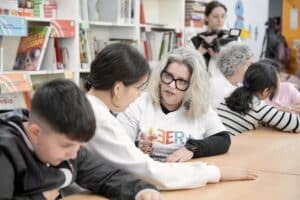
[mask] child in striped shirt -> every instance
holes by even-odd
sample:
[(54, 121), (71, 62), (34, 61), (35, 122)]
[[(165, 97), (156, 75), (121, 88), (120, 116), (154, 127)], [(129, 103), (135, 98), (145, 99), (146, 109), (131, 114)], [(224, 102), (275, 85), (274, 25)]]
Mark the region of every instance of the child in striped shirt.
[(300, 116), (294, 113), (281, 111), (274, 107), (267, 105), (262, 101), (268, 98), (272, 99), (277, 89), (279, 81), (276, 69), (270, 63), (262, 62), (255, 62), (246, 71), (243, 82), (243, 86), (238, 88), (218, 106), (217, 111), (223, 123), (227, 129), (229, 131), (234, 135), (251, 130), (255, 129), (263, 124), (287, 132), (300, 132)]

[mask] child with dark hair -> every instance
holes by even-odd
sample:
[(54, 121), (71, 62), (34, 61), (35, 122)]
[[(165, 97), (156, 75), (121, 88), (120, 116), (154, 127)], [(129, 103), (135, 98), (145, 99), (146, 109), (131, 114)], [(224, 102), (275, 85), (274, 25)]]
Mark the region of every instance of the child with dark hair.
[(0, 117), (0, 177), (0, 199), (54, 199), (59, 198), (61, 189), (75, 182), (84, 188), (112, 199), (142, 199), (147, 196), (151, 196), (153, 200), (160, 199), (159, 194), (154, 186), (146, 183), (135, 178), (126, 172), (114, 168), (107, 164), (100, 158), (88, 151), (82, 145), (88, 141), (94, 136), (96, 125), (95, 119), (92, 108), (84, 94), (74, 83), (69, 80), (62, 80), (58, 79), (49, 82), (40, 87), (36, 92), (32, 100), (32, 107), (30, 113), (26, 110), (17, 110), (1, 114)]
[(277, 108), (282, 111), (287, 111), (294, 112), (300, 114), (300, 93), (297, 89), (293, 83), (285, 81), (281, 81), (280, 72), (281, 68), (281, 64), (277, 61), (272, 59), (264, 59), (260, 61), (265, 63), (270, 64), (274, 66), (278, 74), (280, 81), (278, 87), (274, 96), (272, 99), (266, 99), (266, 104), (273, 106)]
[(275, 68), (270, 63), (262, 62), (256, 62), (249, 67), (244, 75), (243, 86), (236, 89), (229, 97), (225, 98), (225, 102), (221, 103), (217, 109), (217, 111), (223, 123), (227, 129), (229, 131), (234, 135), (251, 130), (255, 129), (261, 125), (262, 123), (268, 126), (287, 132), (300, 132), (300, 117), (296, 114), (288, 112), (283, 112), (274, 107), (267, 105), (262, 101), (268, 98), (272, 99), (273, 98), (279, 83), (278, 75)]

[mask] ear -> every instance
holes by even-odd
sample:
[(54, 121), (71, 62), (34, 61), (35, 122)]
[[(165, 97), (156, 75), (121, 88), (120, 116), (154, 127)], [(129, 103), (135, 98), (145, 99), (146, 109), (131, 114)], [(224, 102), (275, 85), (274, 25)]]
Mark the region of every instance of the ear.
[(262, 93), (264, 96), (268, 95), (270, 92), (270, 88), (265, 88)]
[(29, 123), (26, 130), (29, 137), (32, 143), (36, 144), (38, 142), (38, 138), (40, 137), (41, 132), (41, 128), (38, 124), (34, 123)]
[(270, 94), (271, 89), (269, 88), (265, 88), (261, 93), (260, 97), (261, 95), (261, 99), (265, 99), (269, 97), (271, 93)]
[(124, 86), (123, 83), (121, 81), (116, 81), (113, 86), (112, 93), (113, 97), (121, 98), (120, 97)]

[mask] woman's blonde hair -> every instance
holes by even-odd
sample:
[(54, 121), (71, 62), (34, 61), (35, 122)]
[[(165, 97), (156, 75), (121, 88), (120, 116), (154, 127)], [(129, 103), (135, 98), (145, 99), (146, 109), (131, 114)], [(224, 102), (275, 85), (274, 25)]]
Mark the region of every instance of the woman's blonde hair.
[(210, 103), (210, 95), (209, 80), (209, 76), (206, 70), (206, 66), (203, 58), (201, 54), (196, 50), (192, 48), (182, 47), (173, 50), (164, 58), (162, 60), (157, 67), (154, 68), (151, 74), (149, 81), (148, 87), (147, 89), (152, 99), (155, 106), (160, 106), (160, 82), (160, 74), (168, 65), (172, 63), (176, 63), (183, 64), (187, 66), (191, 72), (190, 84), (183, 99), (182, 104), (185, 108), (187, 117), (191, 119), (196, 119), (202, 115), (207, 113)]

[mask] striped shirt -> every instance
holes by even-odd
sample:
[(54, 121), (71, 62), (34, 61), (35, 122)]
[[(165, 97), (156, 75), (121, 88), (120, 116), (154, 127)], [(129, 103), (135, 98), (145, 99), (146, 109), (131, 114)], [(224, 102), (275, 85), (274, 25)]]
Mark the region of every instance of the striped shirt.
[(253, 101), (252, 107), (249, 112), (245, 115), (240, 114), (228, 108), (224, 102), (220, 103), (217, 108), (217, 112), (226, 129), (234, 135), (255, 129), (263, 124), (267, 126), (271, 127), (287, 132), (300, 132), (300, 116), (297, 114), (289, 112), (284, 112), (280, 111), (274, 107), (267, 105), (263, 102), (255, 98)]

